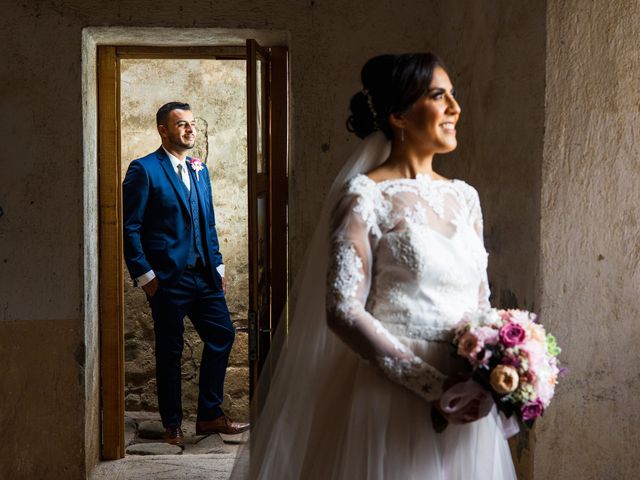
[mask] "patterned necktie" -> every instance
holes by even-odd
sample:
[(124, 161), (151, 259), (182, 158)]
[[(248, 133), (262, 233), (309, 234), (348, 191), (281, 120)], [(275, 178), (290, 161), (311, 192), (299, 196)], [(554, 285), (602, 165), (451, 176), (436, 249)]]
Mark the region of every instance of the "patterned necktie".
[(180, 162), (177, 167), (178, 169), (178, 173), (181, 180), (187, 189), (190, 190), (190, 186), (187, 182), (183, 172), (184, 167), (183, 166)]

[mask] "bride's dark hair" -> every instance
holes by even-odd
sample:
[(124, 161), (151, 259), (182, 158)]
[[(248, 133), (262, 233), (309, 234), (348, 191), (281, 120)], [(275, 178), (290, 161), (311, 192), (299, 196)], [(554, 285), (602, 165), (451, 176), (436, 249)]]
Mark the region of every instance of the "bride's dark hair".
[(436, 67), (440, 67), (446, 70), (444, 63), (433, 53), (419, 53), (417, 54), (385, 55), (376, 56), (367, 61), (361, 70), (361, 78), (363, 89), (354, 95), (351, 99), (350, 106), (351, 114), (347, 121), (347, 129), (359, 137), (364, 138), (376, 130), (382, 130), (388, 139), (392, 139), (393, 135), (388, 116), (394, 113), (405, 113), (423, 95), (427, 92), (432, 80), (433, 72)]

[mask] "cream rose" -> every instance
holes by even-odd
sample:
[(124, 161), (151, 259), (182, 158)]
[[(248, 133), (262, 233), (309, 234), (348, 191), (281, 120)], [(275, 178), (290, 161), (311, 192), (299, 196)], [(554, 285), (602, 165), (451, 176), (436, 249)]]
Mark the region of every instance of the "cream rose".
[(492, 370), (490, 377), (490, 383), (493, 389), (499, 394), (504, 395), (513, 392), (518, 387), (519, 381), (519, 377), (517, 371), (513, 366), (507, 365), (498, 365)]

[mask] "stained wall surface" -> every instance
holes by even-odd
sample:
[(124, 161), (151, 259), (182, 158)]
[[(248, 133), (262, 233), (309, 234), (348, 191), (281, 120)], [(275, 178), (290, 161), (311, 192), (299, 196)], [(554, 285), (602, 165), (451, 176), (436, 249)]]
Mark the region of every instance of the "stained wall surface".
[[(464, 115), (460, 129), (461, 149), (442, 170), (477, 186), (484, 206), (491, 260), (491, 279), (498, 296), (522, 306), (533, 302), (537, 259), (538, 172), (540, 160), (544, 78), (545, 3), (486, 2), (410, 0), (402, 3), (379, 1), (346, 3), (337, 0), (223, 1), (194, 0), (185, 4), (128, 0), (113, 3), (72, 0), (15, 4), (0, 19), (3, 58), (0, 107), (5, 119), (0, 197), (4, 214), (0, 219), (0, 364), (13, 366), (2, 382), (1, 432), (11, 432), (15, 445), (27, 445), (28, 456), (17, 457), (17, 449), (0, 449), (0, 478), (82, 478), (99, 459), (98, 349), (95, 270), (97, 256), (95, 170), (83, 170), (83, 157), (94, 151), (82, 136), (83, 126), (96, 124), (95, 104), (83, 104), (82, 57), (83, 27), (180, 27), (180, 41), (189, 37), (189, 27), (285, 31), (290, 53), (291, 143), (289, 230), (292, 274), (300, 263), (325, 194), (334, 176), (358, 141), (344, 129), (349, 97), (361, 88), (358, 70), (367, 59), (379, 53), (434, 50), (444, 56), (460, 89)], [(23, 401), (33, 393), (33, 383), (39, 385), (37, 405)], [(55, 443), (41, 433), (63, 430)], [(176, 38), (174, 30), (161, 38), (168, 45)]]
[(555, 331), (564, 349), (562, 357), (570, 371), (561, 384), (555, 402), (538, 426), (534, 466), (535, 478), (586, 479), (637, 479), (640, 463), (637, 447), (640, 424), (640, 378), (637, 373), (640, 360), (638, 319), (640, 312), (640, 225), (637, 218), (640, 201), (640, 49), (640, 4), (634, 0), (607, 2), (548, 1), (545, 138), (542, 186), (541, 258), (542, 317)]

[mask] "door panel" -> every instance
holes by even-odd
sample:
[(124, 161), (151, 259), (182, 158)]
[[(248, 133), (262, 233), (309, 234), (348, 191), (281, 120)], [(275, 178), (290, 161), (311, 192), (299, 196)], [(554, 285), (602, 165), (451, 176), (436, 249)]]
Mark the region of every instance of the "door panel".
[(269, 207), (270, 201), (268, 168), (269, 148), (267, 130), (269, 117), (268, 112), (268, 77), (269, 53), (253, 40), (247, 40), (247, 64), (248, 180), (249, 248), (249, 265), (250, 311), (249, 315), (250, 357), (250, 391), (254, 392), (271, 341), (270, 254)]

